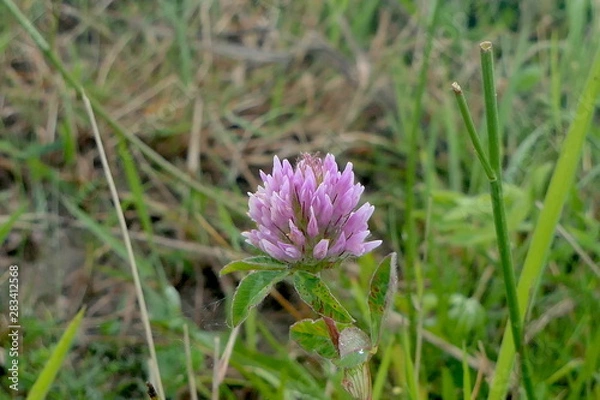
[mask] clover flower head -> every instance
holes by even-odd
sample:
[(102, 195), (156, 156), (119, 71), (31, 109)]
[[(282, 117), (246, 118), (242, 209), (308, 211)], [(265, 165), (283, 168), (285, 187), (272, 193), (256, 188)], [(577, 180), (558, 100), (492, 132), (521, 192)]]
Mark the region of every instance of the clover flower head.
[(249, 193), (249, 216), (256, 223), (257, 228), (243, 234), (247, 242), (263, 251), (275, 259), (298, 267), (320, 265), (333, 265), (349, 256), (359, 256), (369, 252), (381, 244), (381, 240), (365, 241), (369, 237), (368, 221), (375, 209), (368, 202), (357, 208), (364, 186), (355, 182), (351, 163), (347, 163), (343, 171), (340, 171), (333, 155), (329, 154), (322, 158), (308, 154), (302, 154), (294, 169), (286, 158), (282, 161), (275, 155), (272, 174), (260, 173), (263, 183), (255, 193)]

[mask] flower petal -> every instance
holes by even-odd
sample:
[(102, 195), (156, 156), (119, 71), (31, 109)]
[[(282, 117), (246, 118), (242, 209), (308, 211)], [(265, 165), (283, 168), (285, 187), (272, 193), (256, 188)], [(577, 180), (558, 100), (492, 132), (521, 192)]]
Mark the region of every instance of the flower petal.
[(346, 237), (344, 232), (341, 232), (331, 248), (329, 249), (328, 254), (329, 256), (334, 257), (338, 257), (344, 252), (346, 244)]
[(291, 219), (288, 222), (288, 226), (290, 231), (289, 236), (290, 241), (301, 249), (304, 246), (306, 239), (304, 235), (300, 229), (295, 225)]
[(362, 250), (362, 254), (365, 254), (371, 251), (376, 248), (382, 244), (382, 240), (376, 240), (372, 241), (366, 242), (363, 244)]
[(318, 260), (322, 260), (327, 255), (327, 251), (329, 246), (329, 240), (327, 239), (321, 239), (314, 248), (313, 251), (313, 257)]
[(318, 227), (317, 219), (315, 215), (313, 207), (310, 207), (310, 215), (307, 228), (307, 232), (309, 236), (313, 238), (317, 236), (319, 232)]

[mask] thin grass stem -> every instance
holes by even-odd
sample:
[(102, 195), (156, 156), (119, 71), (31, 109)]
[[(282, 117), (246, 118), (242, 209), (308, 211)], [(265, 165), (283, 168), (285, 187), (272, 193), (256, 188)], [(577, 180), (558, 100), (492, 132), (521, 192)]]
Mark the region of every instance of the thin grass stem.
[(186, 322), (183, 326), (184, 340), (184, 344), (186, 360), (186, 369), (188, 377), (188, 382), (190, 393), (191, 400), (198, 400), (196, 384), (195, 377), (192, 360), (190, 339), (189, 336), (189, 328)]
[(214, 339), (213, 352), (213, 357), (214, 361), (213, 368), (213, 375), (211, 391), (211, 400), (219, 400), (219, 390), (220, 382), (219, 378), (220, 362), (219, 358), (220, 346), (220, 339), (217, 335)]
[(481, 43), (481, 59), (489, 145), (489, 153), (486, 157), (461, 88), (456, 82), (452, 84), (461, 113), (477, 155), (489, 180), (495, 229), (509, 312), (509, 322), (514, 340), (514, 344), (520, 355), (523, 383), (529, 400), (535, 399), (535, 395), (529, 367), (523, 344), (523, 335), (522, 322), (518, 302), (516, 280), (503, 198), (501, 159), (501, 141), (498, 123), (498, 114), (494, 79), (492, 45), (489, 41)]
[(500, 135), (496, 92), (494, 78), (492, 43), (487, 41), (480, 43), (482, 72), (489, 146), (489, 156), (490, 164), (496, 176), (497, 180), (490, 180), (491, 199), (501, 267), (503, 273), (511, 326), (515, 347), (520, 355), (522, 374), (522, 379), (528, 399), (532, 400), (536, 398), (523, 342), (523, 334), (521, 314), (519, 308), (515, 273), (505, 212), (502, 180), (501, 153), (502, 141)]
[[(586, 134), (593, 115), (595, 102), (600, 94), (600, 49), (592, 65), (572, 123), (561, 148), (560, 154), (545, 197), (544, 206), (538, 218), (524, 263), (517, 289), (520, 313), (525, 316), (528, 306), (535, 296), (536, 288), (539, 282), (563, 207), (570, 193), (581, 156)], [(514, 361), (515, 349), (511, 330), (507, 327), (505, 331), (497, 362), (497, 366), (490, 390), (489, 400), (499, 400), (504, 398), (508, 387), (511, 368)]]
[(151, 360), (153, 370), (159, 395), (161, 399), (165, 399), (165, 395), (160, 376), (160, 371), (148, 313), (137, 265), (127, 227), (123, 211), (120, 205), (119, 197), (106, 155), (94, 114), (91, 104), (85, 93), (82, 93), (82, 99), (92, 127), (93, 134), (95, 139), (106, 180), (108, 185), (121, 230), (129, 261), (134, 282), (135, 290), (140, 309), (141, 319), (143, 324)]
[(234, 345), (240, 330), (240, 324), (232, 329), (223, 353), (220, 359), (218, 357), (219, 342), (215, 342), (215, 365), (213, 369), (213, 375), (212, 398), (214, 400), (218, 400), (219, 387), (224, 378), (228, 368)]
[(484, 169), (487, 177), (490, 182), (496, 180), (497, 178), (485, 153), (480, 139), (478, 135), (463, 92), (460, 86), (457, 82), (452, 83), (452, 88), (455, 94), (459, 109), (464, 121), (470, 138), (474, 147), (476, 154)]
[(480, 43), (480, 49), (484, 95), (487, 128), (488, 140), (488, 155), (491, 167), (499, 179), (501, 175), (501, 147), (502, 141), (500, 137), (497, 98), (494, 75), (493, 60), (492, 43), (488, 41)]
[[(424, 302), (425, 286), (423, 269), (421, 263), (417, 263), (415, 270), (417, 295), (417, 320), (415, 354), (415, 371), (420, 371), (422, 356), (423, 342), (424, 320), (425, 320), (424, 309), (425, 305)], [(425, 243), (423, 251), (423, 258), (427, 263), (429, 260), (429, 244), (431, 241), (430, 233), (431, 234), (432, 201), (431, 195), (429, 196), (427, 204), (425, 224)]]

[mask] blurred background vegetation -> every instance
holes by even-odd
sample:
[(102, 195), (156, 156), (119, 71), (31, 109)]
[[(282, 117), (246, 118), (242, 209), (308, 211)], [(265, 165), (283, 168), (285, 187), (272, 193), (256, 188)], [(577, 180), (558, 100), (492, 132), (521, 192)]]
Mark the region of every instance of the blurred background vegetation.
[[(190, 328), (193, 371), (200, 398), (210, 398), (215, 337), (226, 342), (225, 308), (239, 276), (218, 279), (218, 271), (225, 263), (252, 253), (239, 232), (251, 227), (246, 212), (246, 192), (256, 190), (259, 169), (270, 171), (273, 155), (294, 159), (302, 152), (334, 153), (340, 162), (351, 162), (376, 211), (371, 223), (372, 236), (385, 242), (375, 253), (344, 265), (343, 271), (330, 271), (332, 288), (364, 324), (364, 292), (370, 272), (384, 254), (406, 250), (407, 196), (414, 196), (416, 259), (423, 269), (422, 292), (417, 294), (414, 271), (401, 264), (403, 279), (383, 345), (372, 366), (377, 385), (376, 398), (408, 398), (402, 322), (419, 310), (424, 330), (418, 377), (422, 398), (462, 399), (464, 346), (468, 355), (477, 397), (485, 397), (507, 317), (485, 176), (468, 141), (449, 84), (458, 80), (467, 96), (477, 125), (485, 132), (478, 46), (483, 39), (494, 42), (501, 129), (503, 133), (507, 211), (517, 268), (521, 265), (557, 155), (600, 39), (600, 4), (596, 1), (458, 1), (436, 2), (376, 0), (65, 1), (23, 0), (17, 4), (46, 40), (64, 67), (127, 133), (99, 116), (100, 129), (116, 180), (143, 281), (165, 389), (170, 399), (190, 399), (182, 333), (185, 322)], [(20, 396), (25, 396), (71, 317), (84, 305), (88, 308), (77, 339), (48, 397), (54, 399), (145, 398), (148, 355), (124, 246), (83, 103), (14, 18), (0, 4), (0, 149), (1, 287), (8, 285), (4, 265), (20, 265), (22, 343)], [(577, 180), (571, 191), (526, 328), (534, 379), (543, 398), (600, 398), (600, 118), (596, 112), (586, 143)], [(311, 315), (282, 283), (246, 324), (239, 336), (220, 395), (224, 399), (348, 398), (339, 386), (340, 374), (288, 341), (288, 327), (297, 318)], [(9, 396), (6, 366), (0, 357), (0, 397)], [(0, 348), (8, 346), (3, 294), (0, 322)], [(415, 163), (414, 184), (409, 185), (411, 156)], [(415, 129), (416, 152), (411, 150), (411, 129)]]

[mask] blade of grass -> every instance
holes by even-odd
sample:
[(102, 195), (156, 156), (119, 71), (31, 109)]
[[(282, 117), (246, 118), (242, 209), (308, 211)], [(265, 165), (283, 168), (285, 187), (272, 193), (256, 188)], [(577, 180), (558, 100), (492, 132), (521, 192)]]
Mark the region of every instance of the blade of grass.
[(442, 367), (441, 374), (441, 398), (444, 400), (458, 400), (457, 389), (455, 386), (454, 379), (453, 375), (447, 367)]
[(219, 388), (220, 382), (218, 379), (220, 361), (219, 363), (220, 339), (218, 336), (214, 338), (213, 355), (213, 360), (215, 360), (213, 366), (213, 372), (211, 392), (211, 400), (218, 400), (219, 396)]
[(466, 350), (466, 345), (463, 341), (463, 357), (462, 361), (463, 383), (463, 400), (471, 400), (472, 395), (471, 390), (471, 382), (470, 369), (467, 360), (468, 354)]
[(184, 323), (183, 327), (184, 337), (184, 345), (186, 360), (186, 368), (190, 393), (191, 400), (198, 400), (195, 378), (192, 361), (191, 349), (190, 342), (188, 325)]
[(136, 296), (139, 304), (141, 317), (145, 333), (151, 360), (151, 368), (158, 388), (158, 392), (161, 399), (166, 399), (164, 389), (161, 380), (159, 367), (146, 304), (137, 265), (127, 227), (123, 211), (120, 205), (120, 201), (107, 158), (91, 104), (87, 96), (82, 91), (81, 95), (89, 118), (107, 182), (122, 233), (134, 282), (136, 292)]
[(420, 398), (418, 388), (418, 384), (417, 379), (415, 376), (419, 371), (415, 371), (413, 362), (411, 358), (412, 351), (412, 347), (410, 341), (410, 332), (407, 326), (403, 327), (402, 341), (405, 369), (405, 377), (407, 386), (407, 390), (409, 394), (409, 398), (415, 400)]
[[(213, 400), (218, 400), (218, 389), (225, 377), (230, 361), (233, 350), (233, 348), (240, 330), (240, 326), (238, 325), (232, 329), (225, 348), (221, 358), (215, 358), (215, 366), (213, 372), (213, 385), (212, 390)], [(215, 347), (215, 349), (218, 349), (218, 343)]]
[[(416, 321), (417, 325), (416, 330), (416, 339), (414, 360), (415, 368), (417, 372), (417, 380), (421, 367), (421, 362), (423, 354), (423, 335), (425, 315), (424, 306), (425, 282), (425, 278), (421, 262), (415, 265), (415, 280), (417, 295), (417, 310)], [(427, 263), (431, 263), (429, 250), (432, 239), (431, 234), (432, 199), (430, 194), (431, 192), (431, 185), (428, 179), (427, 192), (428, 198), (425, 221), (425, 230), (424, 235), (425, 239), (425, 243), (423, 251), (423, 260)], [(423, 371), (424, 375), (427, 375), (427, 371)], [(418, 385), (418, 381), (415, 383)]]
[(448, 159), (449, 183), (450, 187), (453, 191), (460, 192), (462, 189), (462, 176), (460, 154), (459, 136), (456, 127), (453, 110), (451, 106), (451, 101), (445, 100), (443, 109), (444, 117), (444, 123), (443, 127), (447, 135), (448, 147)]
[(45, 365), (28, 394), (27, 400), (40, 400), (45, 398), (55, 378), (62, 366), (63, 362), (74, 339), (85, 314), (85, 308), (82, 308), (69, 324)]
[(384, 386), (389, 372), (393, 354), (392, 348), (393, 349), (394, 342), (395, 337), (393, 335), (392, 338), (382, 353), (383, 355), (380, 363), (378, 366), (373, 385), (372, 392), (372, 400), (378, 400), (384, 398), (382, 393), (383, 393)]
[(2, 225), (0, 225), (0, 243), (4, 243), (6, 238), (11, 231), (13, 226), (25, 212), (28, 206), (28, 202), (24, 202), (18, 209), (14, 211)]
[[(520, 315), (526, 315), (528, 306), (535, 297), (535, 293), (541, 276), (562, 210), (574, 181), (588, 127), (592, 117), (595, 103), (600, 93), (600, 49), (597, 53), (591, 68), (573, 120), (562, 146), (558, 160), (545, 197), (544, 206), (538, 218), (520, 277), (517, 290)], [(515, 354), (514, 344), (511, 330), (507, 327), (504, 334), (495, 372), (488, 399), (493, 400), (503, 399), (508, 389), (509, 379)]]
[(180, 70), (180, 77), (186, 89), (192, 80), (192, 69), (191, 52), (186, 30), (189, 25), (186, 20), (187, 9), (189, 5), (189, 1), (179, 1), (175, 2), (162, 0), (160, 4), (163, 13), (172, 24), (175, 32), (176, 44), (178, 49)]
[(63, 144), (62, 152), (63, 152), (66, 165), (73, 165), (76, 160), (77, 147), (76, 136), (76, 129), (75, 114), (73, 108), (72, 100), (65, 90), (61, 90), (60, 97), (61, 110), (64, 116), (64, 121), (60, 122), (57, 130), (60, 140)]
[(588, 396), (586, 396), (582, 393), (582, 389), (586, 381), (594, 381), (593, 375), (599, 370), (597, 368), (600, 355), (600, 330), (598, 329), (589, 336), (593, 336), (587, 340), (589, 342), (585, 345), (586, 350), (582, 367), (578, 374), (575, 382), (571, 387), (572, 389), (568, 400), (574, 400), (584, 398), (590, 398), (591, 390), (588, 392)]

